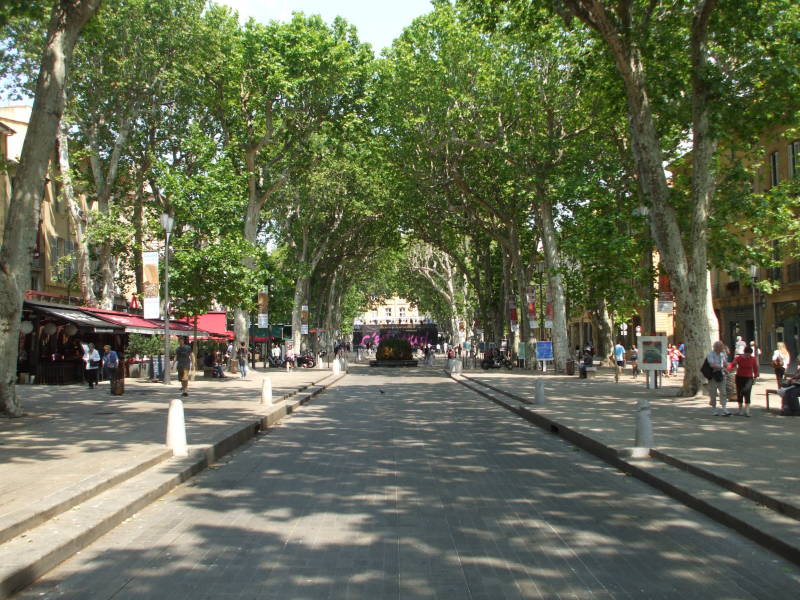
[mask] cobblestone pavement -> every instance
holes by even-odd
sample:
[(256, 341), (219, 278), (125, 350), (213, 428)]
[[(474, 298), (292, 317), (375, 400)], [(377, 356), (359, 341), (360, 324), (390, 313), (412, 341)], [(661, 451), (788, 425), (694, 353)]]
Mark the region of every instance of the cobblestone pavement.
[(797, 599), (800, 569), (741, 537), (513, 415), (433, 370), (406, 371), (354, 369), (352, 373), (269, 433), (259, 437), (132, 518), (47, 575), (17, 598), (134, 599), (413, 599), (610, 598)]

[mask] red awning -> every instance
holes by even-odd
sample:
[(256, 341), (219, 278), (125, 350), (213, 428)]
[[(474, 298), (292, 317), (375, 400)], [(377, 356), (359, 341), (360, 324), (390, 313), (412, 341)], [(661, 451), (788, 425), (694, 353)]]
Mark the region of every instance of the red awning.
[[(106, 321), (124, 326), (126, 333), (136, 333), (148, 335), (156, 335), (163, 334), (164, 328), (164, 324), (163, 320), (145, 319), (139, 316), (117, 311), (87, 307), (81, 307), (82, 311), (93, 314)], [(194, 333), (194, 326), (185, 322), (171, 319), (169, 325), (169, 332), (174, 335), (188, 335)], [(198, 329), (197, 333), (198, 337), (208, 335), (206, 331)]]
[[(195, 333), (195, 329), (193, 325), (182, 320), (176, 320), (170, 319), (169, 324), (169, 330), (171, 334), (183, 336), (194, 335)], [(164, 327), (164, 321), (161, 319), (150, 319), (149, 321), (154, 324), (163, 331)], [(199, 328), (196, 333), (198, 337), (208, 337), (208, 332)]]
[[(215, 311), (197, 316), (197, 327), (208, 333), (209, 337), (217, 339), (234, 339), (234, 332), (227, 329), (227, 313), (224, 311)], [(192, 321), (192, 317), (188, 320)]]
[(155, 335), (163, 332), (163, 326), (160, 331), (158, 326), (150, 321), (136, 315), (110, 310), (87, 307), (82, 307), (81, 310), (94, 315), (101, 319), (124, 327), (126, 333), (135, 333), (149, 335)]

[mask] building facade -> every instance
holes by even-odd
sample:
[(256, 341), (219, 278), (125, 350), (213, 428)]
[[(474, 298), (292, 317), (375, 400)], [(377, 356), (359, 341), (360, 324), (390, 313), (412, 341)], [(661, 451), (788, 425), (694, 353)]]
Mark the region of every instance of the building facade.
[[(763, 350), (761, 362), (769, 362), (771, 352), (778, 342), (785, 342), (794, 360), (800, 352), (800, 261), (797, 256), (780, 255), (777, 250), (773, 258), (782, 264), (771, 268), (759, 268), (750, 272), (755, 282), (768, 279), (778, 284), (778, 290), (768, 294), (760, 292), (753, 280), (744, 284), (719, 270), (712, 271), (712, 292), (715, 308), (719, 319), (721, 339), (731, 345), (739, 334), (748, 341), (755, 340)], [(767, 134), (762, 139), (763, 154), (752, 184), (754, 193), (762, 193), (781, 183), (800, 176), (800, 139), (784, 127)]]

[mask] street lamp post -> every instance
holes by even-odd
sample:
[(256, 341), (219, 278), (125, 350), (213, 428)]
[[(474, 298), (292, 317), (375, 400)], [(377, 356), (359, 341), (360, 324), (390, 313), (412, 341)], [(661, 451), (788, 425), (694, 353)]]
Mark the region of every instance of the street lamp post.
[(169, 293), (169, 239), (174, 224), (174, 220), (167, 212), (161, 214), (160, 222), (165, 232), (165, 283), (164, 288), (165, 292), (164, 311), (164, 347), (163, 382), (166, 386), (170, 384), (169, 337), (169, 304), (170, 300)]
[(753, 311), (754, 329), (754, 339), (756, 346), (754, 349), (754, 354), (757, 359), (758, 357), (758, 348), (760, 348), (759, 334), (757, 312), (756, 295), (755, 284), (757, 280), (758, 268), (756, 265), (750, 265), (749, 272), (750, 270)]

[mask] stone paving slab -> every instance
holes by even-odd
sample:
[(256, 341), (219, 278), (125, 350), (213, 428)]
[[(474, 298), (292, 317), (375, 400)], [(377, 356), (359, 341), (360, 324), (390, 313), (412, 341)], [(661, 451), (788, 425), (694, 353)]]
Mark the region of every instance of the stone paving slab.
[(575, 598), (796, 599), (800, 571), (754, 544), (558, 438), (544, 432), (434, 371), (396, 372), (356, 371), (271, 434), (259, 437), (139, 513), (21, 594), (20, 599), (140, 600), (144, 598), (198, 599), (407, 599), (428, 598), (477, 600)]
[[(127, 378), (124, 396), (110, 396), (107, 383), (91, 389), (78, 385), (56, 386), (18, 386), (26, 416), (19, 419), (0, 419), (0, 543), (9, 537), (15, 526), (37, 514), (51, 516), (66, 502), (138, 472), (171, 455), (164, 446), (169, 400), (181, 397), (177, 380), (167, 388), (162, 384)], [(330, 377), (330, 371), (325, 369), (285, 371), (260, 369), (252, 372), (247, 380), (231, 377), (224, 379), (199, 379), (190, 383), (190, 395), (183, 398), (188, 444), (204, 444), (229, 427), (255, 417), (261, 409), (259, 402), (263, 377), (270, 377), (275, 399)]]
[[(679, 460), (772, 497), (790, 506), (795, 514), (800, 514), (800, 418), (779, 416), (777, 412), (765, 410), (764, 390), (774, 387), (772, 376), (765, 376), (756, 384), (753, 394), (752, 417), (714, 417), (706, 396), (691, 398), (678, 397), (680, 378), (664, 379), (665, 386), (658, 389), (645, 389), (642, 378), (635, 381), (628, 375), (615, 384), (610, 369), (601, 369), (597, 377), (589, 379), (517, 370), (510, 372), (490, 372), (469, 369), (464, 373), (467, 377), (511, 393), (531, 403), (535, 402), (535, 380), (544, 379), (546, 402), (544, 406), (531, 406), (533, 410), (620, 451), (634, 446), (638, 400), (645, 398), (650, 400), (654, 438), (654, 448)], [(736, 411), (737, 405), (729, 405), (729, 410)]]
[[(311, 377), (311, 381), (301, 381), (291, 373), (278, 377), (280, 384), (293, 387), (278, 387), (271, 404), (253, 403), (252, 396), (261, 399), (261, 383), (270, 373), (253, 373), (248, 380), (238, 380), (225, 399), (216, 403), (221, 412), (214, 426), (207, 423), (194, 428), (197, 439), (189, 447), (189, 457), (181, 459), (164, 452), (161, 444), (159, 460), (138, 463), (133, 459), (126, 476), (109, 470), (98, 463), (97, 472), (60, 491), (42, 499), (32, 498), (27, 508), (5, 514), (0, 523), (9, 539), (0, 546), (0, 599), (33, 581), (138, 511), (228, 452), (249, 440), (260, 430), (268, 427), (337, 380), (324, 370), (317, 370)], [(192, 390), (192, 397), (196, 402), (204, 396), (204, 385)], [(87, 457), (78, 455), (75, 463), (86, 468)], [(204, 409), (208, 412), (215, 406), (213, 400), (206, 399)], [(244, 416), (232, 409), (249, 409), (249, 416)], [(231, 404), (236, 395), (240, 396), (237, 407)], [(58, 506), (51, 504), (54, 497), (61, 498)], [(130, 418), (135, 419), (138, 413), (130, 413)], [(61, 465), (68, 471), (71, 465)], [(226, 414), (233, 412), (236, 418)]]

